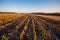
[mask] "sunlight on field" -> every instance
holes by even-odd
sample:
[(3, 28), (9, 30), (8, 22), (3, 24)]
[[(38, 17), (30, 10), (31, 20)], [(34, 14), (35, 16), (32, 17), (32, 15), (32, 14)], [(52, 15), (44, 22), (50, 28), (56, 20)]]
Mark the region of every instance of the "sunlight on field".
[(38, 16), (44, 17), (55, 20), (56, 21), (60, 21), (60, 16), (55, 16), (43, 15), (38, 15)]
[(16, 20), (22, 16), (24, 16), (24, 14), (0, 14), (0, 29), (3, 29), (5, 27), (1, 25), (3, 25), (12, 21)]
[[(57, 40), (60, 39), (59, 33), (60, 31), (60, 27), (59, 29), (60, 25), (60, 24), (56, 23), (57, 20), (58, 22), (59, 16), (54, 16), (42, 15), (40, 16), (39, 14), (39, 16), (35, 14), (0, 14), (0, 34), (1, 34), (0, 38), (3, 40), (16, 40), (14, 39), (19, 40), (52, 40), (50, 39), (55, 40), (53, 39)], [(58, 19), (55, 19), (56, 18)], [(58, 33), (57, 34), (57, 32), (58, 32)]]
[(0, 24), (6, 23), (7, 22), (18, 19), (20, 17), (24, 15), (22, 14), (0, 14)]

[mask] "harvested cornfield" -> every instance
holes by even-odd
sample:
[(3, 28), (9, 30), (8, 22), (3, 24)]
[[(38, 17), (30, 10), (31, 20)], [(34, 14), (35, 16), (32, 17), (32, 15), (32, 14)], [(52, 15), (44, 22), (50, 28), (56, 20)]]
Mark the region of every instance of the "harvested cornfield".
[[(50, 18), (40, 16), (33, 14), (0, 14), (0, 40), (60, 40), (60, 20), (59, 22)], [(46, 16), (47, 16), (47, 15), (46, 14)], [(59, 15), (59, 17), (60, 17), (60, 16)]]

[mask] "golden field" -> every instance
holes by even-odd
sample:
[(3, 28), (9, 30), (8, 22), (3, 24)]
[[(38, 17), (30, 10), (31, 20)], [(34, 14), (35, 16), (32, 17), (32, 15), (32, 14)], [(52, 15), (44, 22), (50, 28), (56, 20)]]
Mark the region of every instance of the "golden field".
[(25, 13), (27, 14), (21, 13), (17, 14), (19, 13), (11, 13), (9, 12), (5, 13), (7, 12), (3, 13), (5, 12), (0, 12), (0, 40), (60, 40), (60, 16), (56, 15), (51, 15), (53, 14), (49, 15), (43, 14), (38, 14), (37, 13), (35, 14), (30, 13), (32, 14), (28, 13), (30, 14)]
[(10, 13), (5, 14), (1, 13), (3, 14), (0, 13), (0, 24), (7, 23), (7, 22), (15, 20), (22, 16), (24, 15), (22, 14), (12, 14), (14, 13), (8, 14)]

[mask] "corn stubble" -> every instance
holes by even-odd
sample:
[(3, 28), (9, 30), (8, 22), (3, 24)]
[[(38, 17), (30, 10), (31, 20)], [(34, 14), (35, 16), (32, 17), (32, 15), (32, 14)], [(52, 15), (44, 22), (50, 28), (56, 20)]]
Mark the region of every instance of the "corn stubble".
[(55, 25), (57, 24), (52, 21), (48, 19), (40, 17), (40, 16), (33, 15), (31, 14), (32, 15), (28, 14), (0, 14), (0, 40), (60, 40), (60, 25)]

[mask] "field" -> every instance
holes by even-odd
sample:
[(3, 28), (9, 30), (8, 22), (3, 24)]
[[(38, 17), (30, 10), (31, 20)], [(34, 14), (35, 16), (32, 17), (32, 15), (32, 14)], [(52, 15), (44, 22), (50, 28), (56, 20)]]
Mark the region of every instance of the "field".
[(50, 14), (52, 15), (40, 14), (36, 14), (30, 13), (32, 14), (27, 14), (19, 13), (21, 14), (13, 13), (9, 13), (11, 14), (5, 13), (2, 14), (2, 12), (0, 12), (0, 40), (60, 40), (60, 16), (55, 14), (55, 15)]

